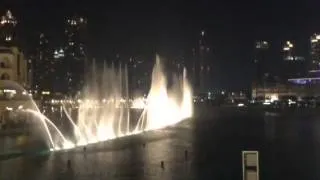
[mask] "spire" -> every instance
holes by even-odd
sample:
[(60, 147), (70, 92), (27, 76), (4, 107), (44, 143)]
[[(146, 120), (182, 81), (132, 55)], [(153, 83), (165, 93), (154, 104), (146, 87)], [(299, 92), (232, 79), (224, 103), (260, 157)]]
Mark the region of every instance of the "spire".
[(10, 10), (7, 10), (6, 15), (9, 19), (12, 19), (13, 18), (12, 14)]
[(8, 25), (10, 24), (14, 26), (17, 24), (17, 20), (16, 19), (12, 14), (10, 10), (7, 10), (6, 14), (1, 17), (0, 25), (1, 23), (1, 25), (5, 25), (9, 24)]

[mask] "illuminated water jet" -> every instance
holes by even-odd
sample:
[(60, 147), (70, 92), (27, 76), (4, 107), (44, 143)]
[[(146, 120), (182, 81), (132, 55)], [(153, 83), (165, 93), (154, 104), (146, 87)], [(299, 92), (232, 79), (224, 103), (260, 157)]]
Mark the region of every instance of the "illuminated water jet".
[[(167, 76), (165, 75), (160, 62), (158, 55), (153, 70), (150, 90), (146, 98), (139, 98), (132, 101), (132, 107), (129, 106), (129, 101), (128, 76), (127, 66), (120, 64), (117, 71), (113, 63), (110, 68), (104, 62), (102, 74), (98, 74), (94, 62), (92, 69), (92, 75), (87, 84), (84, 90), (84, 99), (80, 101), (79, 100), (77, 114), (73, 115), (68, 109), (70, 105), (63, 104), (62, 110), (71, 124), (73, 132), (72, 133), (74, 138), (69, 138), (56, 127), (54, 123), (41, 113), (38, 107), (34, 109), (27, 109), (26, 111), (33, 114), (39, 118), (44, 127), (50, 142), (49, 145), (50, 150), (55, 151), (73, 148), (116, 138), (140, 133), (146, 131), (158, 129), (173, 125), (183, 120), (192, 116), (193, 107), (192, 106), (192, 91), (187, 79), (185, 69), (182, 75), (177, 76), (176, 84), (170, 88), (167, 87)], [(132, 110), (139, 111), (136, 109), (141, 109), (141, 113), (138, 119), (134, 120), (130, 114)], [(51, 131), (48, 126), (52, 127)]]

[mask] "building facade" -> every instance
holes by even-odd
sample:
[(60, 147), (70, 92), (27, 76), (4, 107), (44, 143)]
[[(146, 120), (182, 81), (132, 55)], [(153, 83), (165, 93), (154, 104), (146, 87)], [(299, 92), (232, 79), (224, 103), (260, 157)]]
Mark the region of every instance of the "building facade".
[(318, 70), (320, 66), (320, 34), (314, 33), (310, 38), (310, 43), (311, 47), (310, 51), (311, 61), (309, 69), (312, 70)]
[(28, 80), (27, 63), (24, 58), (23, 53), (18, 50), (18, 48), (14, 47), (9, 48), (7, 47), (0, 47), (0, 80), (7, 80), (14, 81), (18, 83), (24, 87), (29, 87)]
[(81, 91), (84, 84), (85, 70), (86, 67), (87, 53), (86, 43), (87, 39), (87, 19), (83, 17), (75, 15), (67, 19), (65, 25), (65, 34), (64, 55), (64, 60), (63, 64), (61, 68), (63, 69), (64, 73), (64, 86), (67, 87), (65, 90), (68, 94), (69, 93), (75, 94)]
[(192, 80), (195, 93), (207, 92), (208, 91), (212, 88), (212, 55), (211, 50), (207, 43), (207, 35), (205, 31), (201, 31), (197, 46), (192, 50), (193, 55), (192, 76)]
[(306, 75), (307, 69), (307, 62), (304, 56), (299, 56), (295, 48), (296, 45), (292, 42), (290, 41), (286, 41), (283, 46), (282, 53), (283, 61), (282, 59), (282, 63), (281, 75), (282, 79), (286, 80), (290, 78), (294, 78), (299, 77)]
[(264, 83), (264, 79), (267, 74), (270, 74), (270, 70), (268, 66), (268, 61), (270, 57), (270, 52), (269, 47), (270, 45), (268, 41), (256, 41), (255, 45), (254, 54), (254, 67), (255, 71), (254, 72), (254, 76), (255, 76), (253, 80), (254, 84), (260, 85)]
[(33, 75), (33, 89), (37, 91), (37, 92), (48, 91), (53, 91), (53, 85), (55, 78), (55, 65), (53, 57), (53, 53), (49, 44), (48, 38), (46, 37), (44, 33), (41, 33), (39, 37), (39, 41), (38, 46), (36, 52), (35, 61), (33, 64), (33, 70), (34, 68)]

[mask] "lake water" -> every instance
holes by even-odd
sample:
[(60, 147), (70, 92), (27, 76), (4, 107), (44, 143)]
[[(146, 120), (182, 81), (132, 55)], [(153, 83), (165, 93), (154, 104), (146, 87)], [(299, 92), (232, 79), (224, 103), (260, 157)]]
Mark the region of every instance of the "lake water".
[[(289, 110), (279, 113), (266, 112), (261, 110), (230, 108), (198, 107), (194, 118), (183, 122), (177, 126), (136, 136), (124, 138), (88, 147), (85, 153), (81, 148), (75, 151), (54, 153), (35, 156), (27, 156), (0, 161), (0, 180), (41, 180), (45, 179), (64, 180), (80, 179), (84, 180), (101, 179), (201, 179), (231, 179), (235, 180), (242, 179), (241, 150), (258, 150), (260, 154), (260, 179), (320, 179), (320, 143), (320, 114), (317, 109), (309, 110)], [(161, 161), (164, 161), (164, 168), (161, 168)], [(189, 151), (186, 159), (184, 151)], [(71, 162), (69, 167), (67, 161)]]

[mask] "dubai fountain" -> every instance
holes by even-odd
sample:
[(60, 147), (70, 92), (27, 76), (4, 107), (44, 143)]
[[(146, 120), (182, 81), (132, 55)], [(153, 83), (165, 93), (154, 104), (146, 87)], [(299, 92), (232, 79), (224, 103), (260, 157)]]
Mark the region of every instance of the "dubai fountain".
[[(104, 64), (103, 69), (101, 73), (97, 73), (96, 64), (92, 65), (92, 75), (89, 80), (84, 89), (84, 96), (77, 104), (77, 112), (72, 114), (72, 109), (76, 109), (67, 105), (62, 106), (64, 112), (72, 127), (72, 138), (64, 133), (48, 118), (44, 115), (34, 103), (34, 108), (26, 109), (23, 111), (34, 114), (40, 123), (43, 130), (46, 134), (48, 145), (51, 151), (56, 151), (76, 148), (121, 137), (163, 128), (174, 125), (179, 122), (192, 116), (193, 109), (192, 104), (192, 89), (186, 77), (186, 70), (181, 74), (175, 75), (172, 86), (168, 88), (168, 78), (164, 72), (159, 56), (156, 56), (156, 62), (153, 68), (150, 91), (144, 101), (142, 98), (134, 100), (131, 106), (129, 102), (128, 73), (126, 65), (115, 69), (114, 65), (108, 66)], [(130, 117), (132, 108), (141, 108), (139, 118), (134, 120)]]

